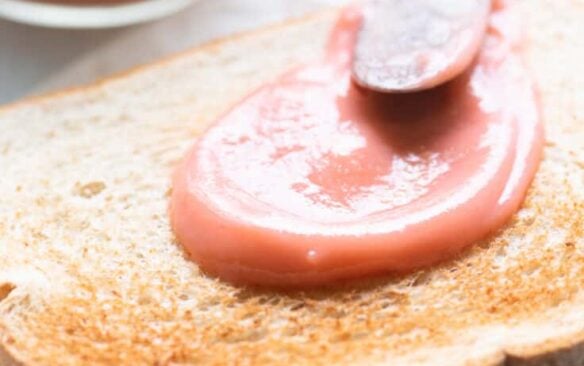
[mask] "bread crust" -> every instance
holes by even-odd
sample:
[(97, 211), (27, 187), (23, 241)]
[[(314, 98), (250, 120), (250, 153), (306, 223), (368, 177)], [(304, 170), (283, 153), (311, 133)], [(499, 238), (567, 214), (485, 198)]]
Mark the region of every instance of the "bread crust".
[(10, 354), (7, 350), (3, 342), (1, 345), (0, 343), (0, 365), (5, 366), (24, 366), (24, 363), (20, 362), (21, 361), (16, 360), (14, 354)]
[[(341, 290), (327, 290), (323, 292), (303, 294), (274, 294), (252, 289), (224, 289), (228, 286), (210, 279), (211, 292), (218, 288), (222, 291), (231, 291), (229, 296), (217, 300), (219, 305), (214, 304), (208, 305), (223, 308), (229, 308), (233, 305), (233, 301), (245, 302), (252, 298), (251, 302), (237, 311), (265, 311), (265, 304), (274, 301), (278, 303), (298, 301), (298, 307), (309, 308), (311, 312), (322, 314), (323, 321), (339, 322), (334, 326), (335, 332), (332, 336), (335, 340), (347, 336), (347, 330), (344, 326), (342, 313), (354, 311), (358, 312), (357, 302), (349, 304), (351, 294), (362, 297), (366, 308), (373, 303), (379, 303), (379, 307), (370, 308), (380, 312), (384, 311), (384, 298), (393, 296), (390, 308), (396, 304), (400, 305), (415, 300), (403, 300), (403, 295), (393, 290), (384, 292), (375, 290), (377, 285), (384, 286), (386, 281), (399, 283), (404, 288), (415, 293), (416, 286), (432, 286), (432, 281), (453, 269), (465, 274), (472, 270), (477, 263), (497, 260), (499, 254), (495, 252), (509, 246), (511, 241), (508, 237), (514, 238), (527, 233), (533, 227), (528, 223), (538, 219), (538, 215), (544, 216), (543, 207), (557, 197), (548, 197), (540, 198), (535, 194), (531, 194), (527, 204), (527, 209), (531, 212), (531, 216), (518, 223), (516, 219), (505, 231), (505, 244), (496, 236), (488, 240), (487, 244), (478, 246), (462, 256), (461, 262), (469, 265), (471, 269), (464, 269), (448, 263), (435, 269), (420, 272), (409, 277), (408, 281), (393, 278), (383, 279), (373, 284), (364, 284), (342, 286)], [(562, 311), (558, 310), (565, 302), (574, 306), (583, 305), (582, 296), (575, 289), (571, 292), (564, 290), (551, 291), (547, 294), (540, 289), (536, 292), (528, 289), (524, 292), (518, 289), (515, 299), (512, 292), (500, 291), (505, 294), (499, 297), (497, 287), (501, 285), (484, 282), (476, 291), (485, 295), (476, 295), (477, 299), (496, 298), (499, 304), (507, 304), (510, 310), (501, 309), (492, 304), (472, 304), (491, 316), (494, 323), (511, 328), (517, 325), (514, 319), (515, 311), (514, 305), (526, 296), (531, 296), (533, 303), (550, 301), (549, 309), (554, 314), (544, 317), (542, 324), (538, 323), (538, 319), (529, 319), (525, 322), (534, 324), (535, 329), (545, 328), (551, 331), (555, 328), (554, 320), (564, 330), (557, 334), (543, 334), (526, 343), (512, 344), (497, 344), (482, 358), (473, 359), (473, 354), (464, 355), (462, 359), (456, 355), (451, 355), (452, 351), (444, 353), (438, 360), (443, 364), (519, 365), (573, 365), (584, 364), (584, 318), (578, 316), (574, 309), (566, 308), (566, 315), (571, 311), (575, 314), (570, 321), (565, 320)], [(0, 119), (8, 121), (17, 116), (22, 119), (30, 114), (40, 113), (63, 102), (65, 111), (72, 107), (68, 103), (67, 99), (75, 100), (90, 95), (94, 98), (101, 98), (100, 93), (104, 91), (108, 92), (117, 88), (116, 83), (123, 82), (132, 78), (140, 78), (142, 74), (153, 73), (157, 70), (168, 68), (178, 63), (185, 62), (193, 58), (206, 56), (210, 57), (228, 47), (237, 47), (236, 44), (250, 42), (260, 37), (270, 37), (274, 34), (289, 32), (293, 29), (299, 29), (312, 26), (317, 23), (330, 23), (334, 17), (335, 11), (327, 11), (303, 19), (291, 21), (264, 29), (245, 33), (219, 40), (153, 64), (139, 67), (88, 86), (76, 88), (43, 96), (31, 98), (0, 108)], [(32, 355), (20, 350), (19, 346), (24, 347), (24, 343), (8, 344), (15, 331), (14, 326), (9, 324), (8, 318), (3, 316), (0, 307), (0, 365), (39, 365), (46, 364), (47, 358), (42, 355)], [(537, 12), (553, 12), (565, 22), (572, 22), (577, 16), (570, 17), (570, 12), (579, 12), (583, 15), (582, 6), (571, 4), (568, 0), (552, 1), (539, 0), (532, 5), (523, 4), (522, 9), (526, 12), (526, 16), (533, 16)], [(581, 227), (574, 226), (564, 240), (566, 247), (565, 258), (566, 266), (571, 266), (583, 260), (578, 251), (584, 238)], [(44, 318), (40, 315), (34, 319), (46, 321), (46, 323), (38, 323), (37, 326), (56, 327), (60, 324), (64, 325), (78, 326), (79, 317), (72, 313), (63, 315), (58, 319), (53, 316)], [(77, 306), (90, 308), (92, 312), (84, 313), (95, 317), (106, 316), (109, 312), (100, 310), (91, 303), (87, 303), (80, 300), (71, 295), (62, 304), (62, 309), (69, 309)], [(172, 364), (198, 362), (185, 355), (176, 352), (168, 355), (156, 355), (159, 364)], [(531, 275), (547, 265), (546, 258), (542, 257), (521, 264), (519, 270), (529, 273), (524, 281), (528, 281)], [(572, 206), (566, 207), (566, 211), (571, 211), (573, 215), (581, 215), (580, 211), (584, 208), (584, 204), (577, 193), (568, 193), (568, 198), (562, 200), (567, 202), (572, 200)], [(553, 45), (546, 35), (536, 46), (532, 56), (532, 61), (542, 53), (541, 49)], [(137, 356), (129, 356), (125, 358), (119, 357), (116, 363), (125, 364), (143, 364), (147, 358), (141, 358)], [(569, 219), (569, 215), (559, 213), (552, 215), (550, 219), (558, 221), (552, 225), (560, 226), (569, 220), (572, 225), (578, 220)], [(100, 333), (98, 328), (93, 329), (88, 324), (86, 336), (91, 339), (108, 339), (106, 335)], [(229, 347), (246, 347), (247, 341), (241, 343), (231, 334), (220, 335), (218, 339), (227, 339), (235, 345)], [(410, 355), (403, 355), (385, 362), (390, 362), (403, 356), (403, 364), (413, 364), (421, 359), (428, 360), (426, 356), (419, 358), (408, 358)], [(562, 96), (562, 104), (567, 97), (569, 103), (561, 106), (571, 106), (577, 110), (581, 101), (576, 99), (570, 100), (572, 94)], [(369, 330), (365, 324), (349, 322), (349, 334), (358, 333), (358, 326)], [(274, 363), (274, 359), (262, 359), (260, 355), (254, 355), (252, 362), (256, 364), (269, 363)], [(476, 343), (481, 341), (481, 336), (471, 336), (465, 333), (463, 328), (460, 335), (460, 339), (472, 339)], [(202, 358), (198, 363), (221, 364), (225, 359)], [(76, 364), (80, 359), (73, 358), (60, 360), (55, 358), (51, 362), (57, 363)], [(573, 278), (578, 282), (570, 285), (581, 286), (584, 282), (581, 272), (577, 272)], [(583, 161), (579, 150), (575, 149), (573, 153), (575, 165)], [(553, 181), (547, 182), (548, 177), (547, 172), (544, 177), (540, 177), (539, 186), (558, 183)], [(116, 310), (116, 306), (127, 306), (126, 302), (103, 302)], [(548, 148), (546, 159), (554, 158), (558, 152), (552, 148)], [(88, 363), (107, 363), (113, 360), (109, 358), (95, 359)], [(161, 311), (158, 318), (172, 317), (173, 311), (165, 312)], [(352, 345), (347, 347), (349, 353), (354, 346), (356, 356), (361, 355), (359, 346)], [(366, 361), (349, 359), (342, 362), (372, 364)], [(530, 333), (529, 327), (524, 331), (516, 333), (527, 337)], [(326, 358), (322, 363), (331, 363), (339, 360), (332, 358)], [(556, 132), (552, 131), (552, 135), (548, 147), (556, 143), (553, 139)], [(137, 319), (137, 329), (148, 324), (141, 323), (142, 319)], [(340, 300), (342, 304), (347, 304), (346, 309), (336, 308)], [(433, 338), (440, 344), (441, 336), (438, 332)], [(291, 354), (303, 349), (294, 349), (293, 345), (289, 345)], [(498, 276), (487, 273), (485, 277), (493, 280)], [(556, 101), (553, 96), (546, 99), (547, 104)], [(574, 126), (578, 121), (581, 116), (574, 114)], [(318, 351), (310, 349), (318, 354), (326, 354), (326, 349)], [(17, 295), (10, 294), (8, 300), (12, 302)], [(234, 326), (235, 332), (242, 332), (245, 328), (239, 328)], [(44, 334), (37, 329), (30, 334)], [(2, 236), (2, 221), (0, 221), (0, 239)], [(505, 255), (510, 255), (509, 249), (504, 249)], [(514, 231), (513, 227), (527, 225)], [(282, 347), (282, 343), (275, 343), (275, 347)], [(121, 351), (113, 349), (108, 348), (109, 352)], [(169, 332), (166, 337), (172, 337), (173, 332)], [(548, 119), (555, 114), (548, 112)], [(260, 336), (251, 334), (249, 339)], [(545, 79), (546, 75), (539, 75), (540, 79)], [(531, 239), (535, 243), (539, 239), (536, 237)], [(125, 344), (120, 340), (112, 340), (121, 344)], [(557, 30), (562, 37), (567, 35)], [(239, 98), (240, 93), (235, 93), (235, 98)], [(248, 355), (245, 351), (241, 351), (243, 356)], [(550, 255), (550, 262), (556, 257)], [(517, 286), (519, 287), (522, 280), (518, 280)], [(541, 311), (536, 306), (534, 312)], [(475, 259), (484, 256), (488, 259)], [(560, 273), (569, 273), (569, 269)], [(180, 323), (176, 331), (180, 332)], [(562, 87), (559, 82), (555, 87)], [(214, 111), (221, 110), (219, 106)], [(541, 21), (545, 27), (547, 23)], [(374, 349), (369, 351), (374, 354)], [(4, 253), (0, 250), (0, 256)], [(518, 278), (522, 276), (512, 275)], [(561, 262), (558, 267), (562, 266)]]

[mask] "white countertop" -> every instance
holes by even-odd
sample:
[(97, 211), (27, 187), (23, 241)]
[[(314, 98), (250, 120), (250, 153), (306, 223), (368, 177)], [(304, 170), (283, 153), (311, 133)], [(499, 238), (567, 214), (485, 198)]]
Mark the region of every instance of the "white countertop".
[(342, 2), (344, 0), (200, 0), (184, 11), (156, 22), (118, 29), (98, 30), (66, 30), (39, 28), (14, 23), (0, 19), (0, 105), (27, 95), (41, 93), (60, 88), (87, 83), (133, 66), (149, 62), (169, 54), (194, 47), (213, 39), (232, 33), (253, 28), (290, 17), (294, 17), (327, 6)]

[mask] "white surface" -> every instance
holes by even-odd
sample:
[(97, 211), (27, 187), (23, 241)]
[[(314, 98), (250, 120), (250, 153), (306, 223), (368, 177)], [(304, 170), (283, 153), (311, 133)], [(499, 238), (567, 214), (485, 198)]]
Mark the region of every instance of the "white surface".
[(38, 28), (0, 20), (0, 105), (28, 95), (41, 93), (60, 88), (83, 84), (129, 68), (155, 60), (161, 57), (194, 47), (208, 41), (231, 33), (254, 28), (262, 25), (292, 17), (324, 7), (344, 2), (344, 0), (200, 0), (185, 11), (156, 22), (120, 29), (81, 31)]

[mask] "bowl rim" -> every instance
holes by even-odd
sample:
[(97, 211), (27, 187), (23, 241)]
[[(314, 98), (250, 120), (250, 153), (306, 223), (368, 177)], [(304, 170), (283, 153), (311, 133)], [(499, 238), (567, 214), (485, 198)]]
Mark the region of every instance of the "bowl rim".
[(47, 27), (75, 29), (93, 29), (118, 27), (151, 21), (167, 16), (185, 8), (197, 0), (144, 0), (136, 2), (114, 5), (72, 5), (45, 3), (22, 0), (0, 0), (0, 17), (25, 24)]

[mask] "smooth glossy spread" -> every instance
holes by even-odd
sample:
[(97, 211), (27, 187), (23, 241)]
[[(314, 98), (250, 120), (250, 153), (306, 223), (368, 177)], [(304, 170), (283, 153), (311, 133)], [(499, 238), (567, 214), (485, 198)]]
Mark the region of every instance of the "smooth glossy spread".
[(507, 7), (499, 6), (492, 15), (484, 46), (475, 65), (459, 78), (434, 90), (408, 95), (383, 95), (361, 89), (351, 82), (351, 56), (360, 17), (353, 8), (344, 12), (332, 34), (325, 59), (319, 63), (298, 68), (257, 90), (217, 121), (196, 143), (175, 175), (171, 204), (171, 221), (178, 239), (195, 261), (206, 271), (233, 282), (280, 286), (311, 285), (383, 272), (411, 270), (449, 257), (498, 228), (517, 210), (535, 173), (542, 149), (542, 131), (534, 92), (519, 53), (519, 38)]

